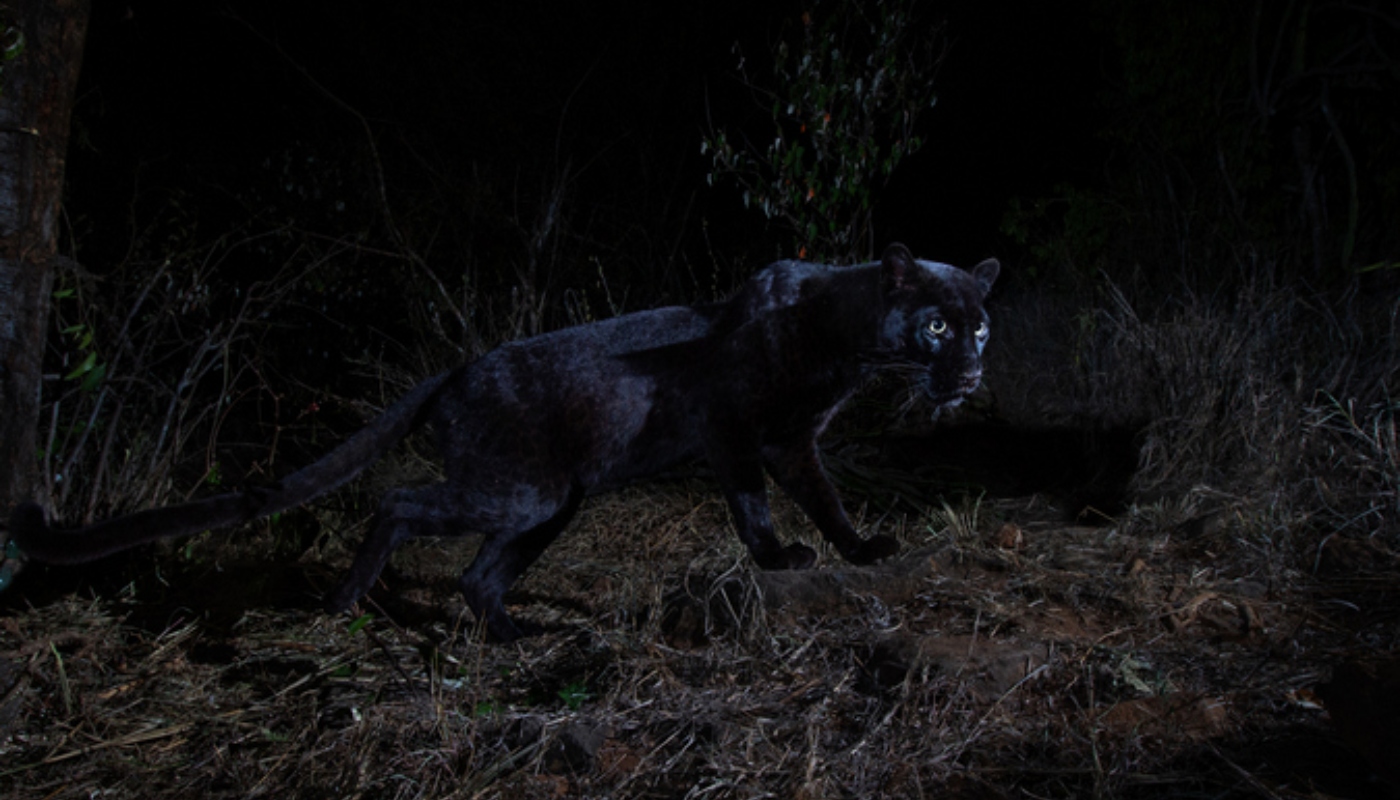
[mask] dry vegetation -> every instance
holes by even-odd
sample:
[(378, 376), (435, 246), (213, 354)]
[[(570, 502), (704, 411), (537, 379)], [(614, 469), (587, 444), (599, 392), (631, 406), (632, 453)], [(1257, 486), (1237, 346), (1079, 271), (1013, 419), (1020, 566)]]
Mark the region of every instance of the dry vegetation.
[[(405, 547), (360, 620), (322, 614), (318, 602), (347, 562), (379, 490), (428, 478), (433, 468), (416, 444), (355, 489), (251, 532), (203, 538), (80, 570), (29, 569), (0, 601), (0, 794), (9, 797), (915, 797), (1396, 797), (1399, 570), (1400, 452), (1388, 386), (1400, 360), (1386, 274), (1359, 303), (1260, 284), (1154, 302), (1150, 288), (1097, 281), (1092, 295), (1040, 291), (998, 298), (988, 394), (894, 458), (866, 433), (893, 418), (878, 391), (842, 416), (831, 459), (863, 533), (894, 532), (906, 555), (872, 569), (849, 568), (827, 550), (816, 571), (772, 575), (755, 571), (734, 537), (712, 481), (685, 475), (598, 498), (510, 596), (513, 612), (546, 627), (547, 634), (509, 647), (482, 643), (453, 585), (475, 541), (417, 542)], [(113, 368), (101, 393), (75, 390), (54, 401), (81, 419), (103, 402), (146, 420), (98, 428), (52, 424), (55, 456), (77, 465), (139, 452), (165, 471), (99, 470), (68, 499), (68, 519), (131, 503), (117, 478), (172, 495), (175, 481), (218, 486), (221, 462), (257, 476), (297, 460), (277, 449), (323, 449), (322, 422), (249, 371), (245, 407), (272, 404), (273, 440), (232, 412), (198, 413), (225, 385), (178, 392), (180, 368), (158, 393), (158, 372), (125, 378)], [(1060, 447), (1075, 438), (1044, 436), (1044, 425), (1137, 431), (1126, 461)], [(375, 388), (345, 403), (310, 394), (345, 410), (383, 402), (425, 371), (365, 361)], [(163, 449), (142, 437), (170, 409), (194, 422)], [(776, 512), (782, 535), (817, 543), (809, 522), (780, 499)]]
[[(1399, 357), (1384, 290), (1340, 318), (1337, 304), (1267, 287), (1152, 303), (1104, 281), (1097, 302), (1045, 292), (1002, 298), (988, 396), (893, 459), (864, 435), (879, 392), (843, 416), (831, 459), (863, 533), (892, 532), (904, 543), (904, 557), (871, 569), (850, 568), (828, 551), (814, 572), (758, 573), (738, 545), (712, 481), (685, 475), (597, 498), (510, 597), (513, 611), (549, 632), (513, 646), (483, 644), (453, 585), (476, 543), (472, 539), (408, 544), (359, 621), (320, 612), (320, 598), (346, 564), (379, 490), (428, 478), (433, 468), (416, 443), (354, 490), (248, 533), (202, 538), (79, 571), (30, 568), (0, 602), (0, 794), (9, 797), (873, 797), (1395, 797), (1400, 561), (1396, 559), (1400, 451), (1387, 384)], [(1016, 425), (1138, 428), (1128, 461), (1093, 458)], [(1071, 487), (1034, 484), (1045, 473), (1118, 488), (1117, 507), (1088, 505)], [(779, 498), (775, 511), (782, 536), (819, 543), (803, 516)], [(382, 402), (412, 371), (371, 364)], [(137, 413), (143, 384), (110, 381), (114, 403)], [(968, 472), (926, 450), (941, 440), (957, 443)], [(977, 482), (1015, 473), (1032, 482), (979, 494)], [(291, 428), (310, 450), (318, 423), (295, 418)], [(971, 418), (989, 414), (1001, 421), (982, 429)]]
[[(1330, 700), (1394, 710), (1393, 695), (1373, 694), (1387, 675), (1352, 657), (1372, 646), (1393, 647), (1400, 563), (1373, 541), (1335, 537), (1315, 552), (1316, 570), (1301, 571), (1270, 544), (1269, 521), (1231, 498), (1204, 491), (1136, 509), (1105, 527), (1066, 527), (1060, 510), (1037, 498), (944, 504), (925, 516), (889, 514), (877, 522), (907, 545), (904, 558), (871, 569), (851, 569), (825, 553), (821, 571), (779, 574), (756, 573), (729, 532), (723, 506), (706, 481), (686, 480), (633, 489), (597, 500), (516, 591), (514, 611), (551, 631), (513, 647), (479, 643), (451, 583), (473, 542), (421, 542), (405, 547), (367, 625), (318, 612), (315, 595), (345, 558), (333, 543), (306, 551), (300, 563), (278, 565), (261, 556), (268, 532), (236, 548), (206, 539), (139, 576), (120, 593), (69, 594), (9, 610), (1, 623), (0, 792), (9, 797), (1141, 797), (1387, 797), (1352, 743), (1395, 747), (1362, 713), (1329, 729), (1313, 689), (1340, 668), (1349, 676), (1320, 691)], [(811, 538), (795, 509), (778, 506), (783, 535)]]

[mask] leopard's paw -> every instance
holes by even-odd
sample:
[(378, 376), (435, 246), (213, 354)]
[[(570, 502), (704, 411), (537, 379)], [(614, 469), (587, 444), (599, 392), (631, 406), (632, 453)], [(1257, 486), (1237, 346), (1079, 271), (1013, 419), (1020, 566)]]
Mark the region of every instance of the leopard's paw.
[(883, 534), (879, 534), (862, 541), (853, 551), (843, 554), (850, 563), (863, 566), (873, 564), (886, 558), (896, 555), (900, 549), (897, 540), (890, 536)]

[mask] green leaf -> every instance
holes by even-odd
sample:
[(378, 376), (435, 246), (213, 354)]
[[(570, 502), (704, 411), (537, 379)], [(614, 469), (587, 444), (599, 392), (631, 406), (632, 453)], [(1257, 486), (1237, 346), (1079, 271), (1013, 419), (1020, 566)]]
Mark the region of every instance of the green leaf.
[(86, 357), (78, 366), (65, 376), (65, 380), (72, 380), (89, 372), (96, 364), (97, 354), (94, 352), (88, 354)]
[(5, 42), (3, 60), (7, 62), (14, 60), (22, 55), (25, 49), (26, 40), (22, 30), (17, 27), (10, 27), (5, 30)]
[(580, 682), (575, 682), (568, 685), (559, 691), (558, 695), (564, 702), (570, 710), (577, 711), (584, 703), (591, 698), (586, 686)]
[(100, 364), (86, 374), (83, 379), (80, 385), (80, 389), (86, 393), (91, 393), (101, 384), (105, 377), (107, 366), (106, 364)]
[(367, 626), (374, 618), (374, 614), (366, 613), (351, 622), (348, 628), (348, 632), (353, 635)]

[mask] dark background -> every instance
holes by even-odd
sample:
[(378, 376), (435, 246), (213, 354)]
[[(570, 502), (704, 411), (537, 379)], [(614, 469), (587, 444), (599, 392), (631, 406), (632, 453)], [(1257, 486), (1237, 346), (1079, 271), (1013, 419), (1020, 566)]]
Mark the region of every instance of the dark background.
[[(117, 406), (138, 450), (140, 430), (173, 430), (184, 437), (149, 458), (182, 486), (257, 481), (317, 454), (411, 384), (508, 339), (663, 304), (713, 301), (770, 261), (800, 255), (804, 241), (741, 202), (741, 189), (700, 148), (714, 130), (764, 149), (776, 134), (771, 102), (739, 77), (770, 85), (775, 44), (801, 45), (804, 21), (856, 7), (836, 0), (748, 3), (147, 2), (95, 3), (70, 140), (63, 246), (86, 272), (60, 271), (45, 393), (58, 407), (49, 430), (56, 464), (102, 463), (128, 446), (113, 436), (96, 455), (85, 425)], [(1040, 4), (912, 1), (915, 34), (944, 52), (934, 83), (938, 101), (916, 121), (923, 145), (874, 191), (872, 251), (901, 240), (918, 256), (965, 266), (994, 255), (1004, 266), (990, 301), (996, 332), (988, 363), (989, 414), (1000, 424), (1150, 431), (1142, 460), (1186, 484), (1250, 477), (1266, 440), (1285, 450), (1319, 398), (1355, 398), (1391, 414), (1400, 205), (1400, 19), (1383, 0), (1233, 3), (1090, 0)], [(131, 466), (130, 489), (97, 482), (77, 518), (163, 501), (172, 483)], [(1189, 454), (1187, 470), (1150, 452)]]
[[(94, 271), (121, 258), (132, 233), (124, 224), (156, 211), (176, 190), (209, 231), (256, 214), (295, 214), (306, 227), (334, 236), (376, 223), (364, 127), (342, 103), (361, 115), (378, 143), (391, 203), (401, 218), (441, 226), (429, 257), (449, 261), (511, 234), (504, 220), (528, 207), (567, 163), (574, 204), (614, 217), (598, 231), (638, 225), (702, 259), (701, 225), (708, 220), (709, 247), (765, 261), (790, 246), (785, 240), (767, 240), (762, 217), (743, 213), (732, 185), (707, 189), (700, 140), (710, 123), (764, 138), (772, 128), (765, 111), (735, 76), (737, 42), (752, 76), (766, 77), (768, 49), (799, 16), (803, 3), (561, 3), (523, 1), (507, 3), (96, 3), (93, 13), (68, 172), (81, 256)], [(1105, 30), (1084, 3), (926, 3), (918, 6), (921, 21), (948, 45), (937, 83), (939, 102), (919, 122), (927, 145), (903, 165), (877, 205), (875, 242), (905, 241), (919, 256), (966, 264), (1006, 249), (997, 232), (1009, 197), (1045, 195), (1060, 181), (1093, 182), (1104, 155), (1097, 100), (1116, 75), (1104, 55)]]

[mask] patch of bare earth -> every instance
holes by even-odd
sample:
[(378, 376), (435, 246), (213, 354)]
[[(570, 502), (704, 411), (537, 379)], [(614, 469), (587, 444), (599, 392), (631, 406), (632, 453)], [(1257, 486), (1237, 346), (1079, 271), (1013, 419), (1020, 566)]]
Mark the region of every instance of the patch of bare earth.
[[(1285, 572), (1243, 515), (1224, 505), (1205, 515), (1140, 511), (1101, 527), (1065, 527), (1040, 500), (1001, 501), (958, 512), (864, 520), (903, 539), (904, 556), (871, 568), (852, 568), (824, 550), (820, 569), (798, 573), (757, 573), (733, 539), (722, 503), (705, 483), (682, 483), (636, 489), (597, 499), (512, 595), (514, 613), (547, 629), (544, 635), (510, 646), (480, 644), (452, 584), (475, 542), (420, 541), (402, 549), (363, 626), (315, 610), (313, 603), (344, 555), (310, 551), (298, 565), (162, 558), (162, 577), (97, 597), (85, 591), (31, 605), (11, 600), (0, 625), (0, 797), (459, 797), (466, 798), (1185, 797), (1394, 798), (1395, 733), (1395, 673), (1400, 577), (1392, 553), (1363, 541), (1317, 550), (1315, 570)], [(781, 535), (815, 543), (815, 534), (792, 508), (778, 506)]]

